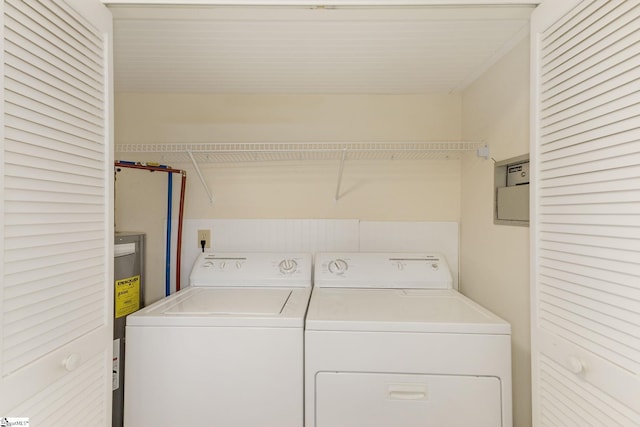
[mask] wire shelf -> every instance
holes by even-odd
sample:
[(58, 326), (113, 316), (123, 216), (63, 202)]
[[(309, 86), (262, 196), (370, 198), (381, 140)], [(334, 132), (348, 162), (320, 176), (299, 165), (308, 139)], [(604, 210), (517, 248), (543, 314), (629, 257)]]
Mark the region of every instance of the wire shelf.
[(458, 159), (461, 152), (478, 151), (485, 144), (478, 142), (457, 142), (443, 141), (441, 142), (347, 143), (192, 143), (142, 144), (120, 144), (115, 147), (116, 153), (150, 153), (163, 154), (163, 158), (175, 162), (190, 162), (192, 155), (197, 162), (205, 163), (212, 162), (216, 163), (233, 162), (326, 160), (341, 160), (345, 155), (347, 160), (409, 160), (432, 159)]
[(162, 162), (191, 162), (207, 193), (211, 204), (214, 198), (199, 167), (203, 163), (233, 163), (271, 161), (339, 160), (338, 178), (335, 196), (336, 202), (340, 195), (340, 188), (345, 160), (393, 160), (458, 159), (463, 152), (475, 151), (477, 155), (486, 158), (490, 157), (488, 148), (483, 142), (453, 141), (432, 141), (428, 142), (400, 142), (338, 143), (334, 142), (292, 143), (174, 143), (152, 144), (120, 144), (115, 146), (116, 154), (139, 153), (160, 154)]

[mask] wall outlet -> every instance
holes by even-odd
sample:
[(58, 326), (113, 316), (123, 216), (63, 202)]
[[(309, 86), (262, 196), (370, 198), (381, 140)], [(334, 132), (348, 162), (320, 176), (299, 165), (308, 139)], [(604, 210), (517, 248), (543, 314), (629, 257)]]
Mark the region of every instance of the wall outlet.
[(202, 246), (201, 243), (204, 239), (205, 243), (205, 248), (211, 248), (211, 231), (207, 229), (203, 229), (205, 230), (198, 230), (197, 243), (197, 247), (202, 250)]

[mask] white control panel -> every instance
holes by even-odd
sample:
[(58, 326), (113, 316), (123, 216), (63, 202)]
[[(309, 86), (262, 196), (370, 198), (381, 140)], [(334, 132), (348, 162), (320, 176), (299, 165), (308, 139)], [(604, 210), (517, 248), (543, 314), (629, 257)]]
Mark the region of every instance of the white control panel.
[(265, 286), (270, 287), (311, 287), (312, 258), (310, 254), (300, 253), (201, 253), (195, 262), (189, 280), (191, 286), (212, 287), (234, 287), (238, 286), (255, 287)]
[(378, 288), (421, 289), (452, 289), (452, 277), (446, 260), (441, 254), (431, 253), (320, 253), (315, 256), (315, 276), (314, 285), (318, 287)]

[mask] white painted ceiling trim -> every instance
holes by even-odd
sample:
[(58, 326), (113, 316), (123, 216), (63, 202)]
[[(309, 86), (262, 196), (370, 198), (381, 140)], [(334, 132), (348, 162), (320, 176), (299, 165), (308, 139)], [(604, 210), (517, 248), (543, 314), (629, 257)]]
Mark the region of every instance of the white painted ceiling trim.
[(229, 6), (195, 2), (161, 5), (156, 1), (152, 4), (111, 4), (110, 8), (114, 16), (116, 92), (260, 93), (377, 94), (449, 93), (462, 90), (510, 50), (527, 35), (532, 4), (506, 2), (490, 5), (458, 5), (456, 1), (431, 7), (423, 1), (397, 3), (387, 2), (341, 2), (339, 6), (310, 6), (295, 2), (253, 2), (254, 6), (237, 6), (243, 2), (228, 2)]
[(218, 5), (239, 6), (294, 6), (298, 5), (307, 6), (389, 6), (393, 7), (404, 6), (451, 6), (486, 5), (490, 6), (503, 5), (538, 5), (545, 0), (496, 0), (489, 2), (485, 0), (321, 0), (214, 0), (107, 0), (101, 0), (104, 4), (109, 5), (113, 4), (118, 5), (177, 5), (181, 6), (190, 5), (205, 5), (214, 6)]

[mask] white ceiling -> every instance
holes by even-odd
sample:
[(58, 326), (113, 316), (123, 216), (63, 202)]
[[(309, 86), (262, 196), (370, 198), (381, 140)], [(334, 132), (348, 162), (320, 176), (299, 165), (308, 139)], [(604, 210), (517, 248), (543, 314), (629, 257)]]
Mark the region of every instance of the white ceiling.
[(279, 6), (132, 6), (112, 4), (110, 8), (114, 15), (114, 39), (115, 84), (117, 92), (268, 93), (429, 93), (458, 91), (465, 87), (527, 35), (531, 5), (464, 6), (349, 7)]

